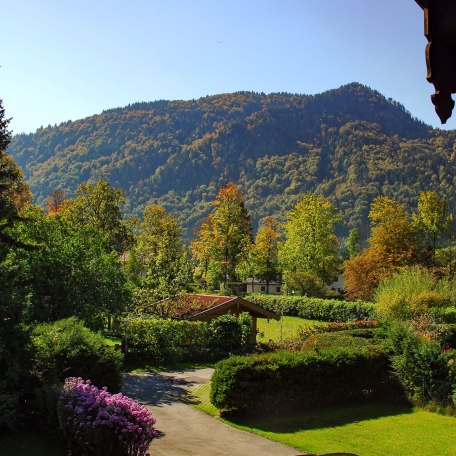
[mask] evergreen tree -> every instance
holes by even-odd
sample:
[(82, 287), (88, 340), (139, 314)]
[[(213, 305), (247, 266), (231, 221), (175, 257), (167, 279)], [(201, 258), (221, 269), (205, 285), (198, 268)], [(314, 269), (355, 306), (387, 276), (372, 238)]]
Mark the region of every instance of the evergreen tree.
[(0, 98), (0, 316), (0, 428), (14, 426), (18, 417), (19, 401), (21, 389), (27, 388), (23, 378), (27, 357), (25, 351), (27, 337), (21, 326), (23, 314), (23, 303), (22, 296), (17, 292), (19, 271), (16, 259), (16, 248), (23, 243), (14, 230), (16, 225), (21, 219), (21, 213), (27, 205), (30, 199), (30, 193), (27, 186), (22, 180), (22, 173), (6, 152), (11, 136), (8, 130), (9, 119), (6, 119), (2, 101)]

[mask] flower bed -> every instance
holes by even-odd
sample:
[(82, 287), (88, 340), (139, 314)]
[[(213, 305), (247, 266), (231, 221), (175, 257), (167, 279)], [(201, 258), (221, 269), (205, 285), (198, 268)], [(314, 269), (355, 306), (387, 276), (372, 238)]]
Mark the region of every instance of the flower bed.
[(92, 385), (90, 381), (72, 377), (66, 379), (63, 391), (59, 399), (59, 420), (69, 447), (74, 455), (144, 456), (151, 441), (157, 435), (154, 428), (155, 420), (148, 409), (122, 394), (111, 394), (104, 388), (100, 389)]

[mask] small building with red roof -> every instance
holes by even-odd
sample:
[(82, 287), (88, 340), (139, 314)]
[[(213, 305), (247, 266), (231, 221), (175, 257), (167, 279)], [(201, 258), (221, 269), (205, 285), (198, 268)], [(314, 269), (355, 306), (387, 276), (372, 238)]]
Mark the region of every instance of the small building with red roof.
[(237, 296), (225, 296), (198, 294), (185, 294), (178, 295), (165, 299), (163, 303), (169, 302), (173, 308), (173, 317), (179, 319), (205, 321), (209, 322), (222, 315), (229, 314), (237, 316), (243, 312), (248, 312), (252, 318), (252, 332), (253, 338), (252, 342), (255, 342), (255, 338), (257, 330), (257, 318), (262, 318), (278, 320), (280, 319), (279, 315), (256, 304)]

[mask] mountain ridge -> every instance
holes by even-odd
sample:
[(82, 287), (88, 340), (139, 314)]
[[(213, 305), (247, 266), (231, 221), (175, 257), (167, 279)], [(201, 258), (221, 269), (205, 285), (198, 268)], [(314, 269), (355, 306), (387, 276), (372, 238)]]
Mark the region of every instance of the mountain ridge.
[[(247, 206), (252, 212), (255, 223), (269, 215), (278, 215), (281, 219), (303, 192), (315, 191), (329, 197), (340, 209), (349, 226), (365, 226), (369, 202), (378, 194), (395, 197), (410, 207), (417, 191), (430, 187), (449, 197), (454, 184), (455, 171), (453, 147), (456, 132), (437, 130), (412, 117), (402, 105), (361, 84), (353, 83), (315, 95), (302, 95), (282, 93), (264, 94), (252, 92), (213, 95), (193, 100), (165, 100), (135, 103), (122, 108), (114, 108), (86, 118), (14, 137), (9, 152), (23, 169), (38, 203), (43, 204), (48, 194), (57, 187), (70, 196), (80, 182), (90, 179), (106, 179), (113, 185), (124, 189), (127, 201), (126, 212), (140, 213), (148, 202), (158, 203), (177, 213), (184, 225), (187, 239), (211, 208), (210, 202), (220, 187), (229, 181), (238, 182), (245, 193)], [(416, 169), (409, 167), (412, 160)]]

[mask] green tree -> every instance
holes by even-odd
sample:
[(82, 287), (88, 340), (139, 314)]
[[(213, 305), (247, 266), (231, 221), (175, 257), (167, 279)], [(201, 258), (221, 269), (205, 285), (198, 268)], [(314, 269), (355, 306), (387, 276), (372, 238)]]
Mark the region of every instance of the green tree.
[(82, 183), (76, 191), (77, 197), (66, 201), (61, 210), (63, 215), (68, 218), (71, 222), (83, 226), (90, 226), (100, 231), (108, 239), (108, 246), (119, 254), (125, 252), (132, 244), (134, 237), (122, 217), (121, 210), (121, 206), (124, 202), (123, 192), (121, 189), (113, 188), (105, 181), (99, 180), (94, 184), (88, 183)]
[(46, 216), (40, 208), (32, 207), (26, 213), (26, 221), (20, 224), (19, 228), (27, 239), (40, 248), (31, 251), (21, 250), (17, 252), (25, 271), (23, 280), (28, 294), (28, 306), (26, 310), (26, 317), (29, 322), (38, 321), (52, 321), (72, 316), (78, 317), (90, 327), (96, 329), (102, 328), (110, 318), (121, 314), (129, 304), (130, 296), (126, 278), (117, 253), (109, 249), (107, 239), (96, 229), (89, 225), (73, 224), (59, 212)]
[(360, 240), (359, 229), (357, 228), (352, 228), (350, 231), (345, 243), (345, 246), (348, 254), (350, 258), (360, 253)]
[(438, 196), (437, 192), (433, 191), (425, 191), (420, 194), (418, 200), (418, 213), (413, 215), (413, 221), (422, 234), (424, 239), (424, 247), (431, 252), (432, 264), (435, 266), (436, 250), (440, 241), (448, 230), (452, 220), (452, 216), (448, 211), (448, 205), (446, 200)]
[(196, 241), (192, 245), (192, 251), (194, 255), (200, 262), (201, 269), (205, 271), (204, 281), (215, 284), (220, 283), (226, 288), (228, 282), (237, 280), (236, 268), (241, 261), (243, 256), (248, 251), (247, 247), (252, 241), (252, 232), (250, 216), (245, 207), (243, 195), (235, 184), (229, 183), (220, 190), (213, 204), (215, 209), (209, 216), (208, 220), (203, 226)]
[(161, 295), (169, 295), (183, 289), (190, 280), (189, 261), (182, 238), (182, 229), (176, 217), (172, 214), (167, 213), (163, 206), (150, 205), (145, 208), (143, 221), (140, 225), (138, 238), (134, 253), (140, 265), (143, 286), (157, 290)]
[(281, 246), (279, 253), (279, 260), (285, 275), (291, 273), (306, 273), (306, 278), (310, 274), (315, 276), (315, 279), (327, 284), (331, 283), (338, 271), (338, 250), (339, 244), (334, 232), (336, 223), (340, 220), (334, 208), (326, 198), (312, 194), (306, 194), (297, 204), (294, 209), (287, 214), (287, 221), (284, 227), (286, 240)]
[(8, 129), (9, 119), (5, 118), (5, 111), (0, 98), (0, 312), (1, 316), (0, 321), (0, 428), (7, 427), (14, 427), (18, 416), (20, 393), (28, 388), (24, 379), (27, 368), (27, 356), (25, 349), (27, 342), (27, 335), (21, 327), (23, 315), (23, 297), (19, 276), (19, 266), (16, 260), (16, 247), (24, 244), (16, 231), (17, 224), (22, 219), (21, 215), (30, 200), (30, 193), (27, 186), (22, 180), (22, 174), (18, 167), (5, 151), (12, 137)]
[(278, 279), (280, 272), (278, 262), (278, 247), (280, 236), (275, 221), (270, 217), (265, 219), (265, 224), (259, 228), (255, 241), (250, 247), (248, 253), (243, 257), (246, 258), (242, 261), (237, 269), (241, 277), (245, 278), (250, 277), (259, 279), (266, 282), (266, 290), (269, 291), (269, 282)]

